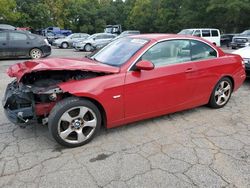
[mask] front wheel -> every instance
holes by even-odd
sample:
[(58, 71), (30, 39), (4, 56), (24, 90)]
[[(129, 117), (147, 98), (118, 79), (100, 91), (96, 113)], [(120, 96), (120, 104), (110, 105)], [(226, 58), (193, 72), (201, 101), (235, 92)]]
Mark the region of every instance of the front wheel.
[(48, 127), (49, 125), (49, 130), (54, 139), (60, 144), (64, 146), (71, 147), (75, 147), (83, 145), (87, 143), (92, 140), (95, 135), (99, 132), (101, 124), (101, 115), (99, 109), (91, 102), (87, 100), (71, 97), (63, 100), (57, 103), (53, 109), (49, 116)]
[(209, 106), (213, 108), (221, 108), (227, 104), (231, 96), (233, 89), (232, 85), (232, 81), (229, 78), (225, 77), (226, 78), (222, 78), (216, 85), (211, 95), (209, 102)]
[(88, 52), (92, 51), (93, 49), (93, 48), (90, 44), (86, 44), (84, 48), (85, 51)]
[(66, 42), (63, 42), (61, 45), (61, 46), (63, 49), (67, 49), (69, 46), (70, 45)]

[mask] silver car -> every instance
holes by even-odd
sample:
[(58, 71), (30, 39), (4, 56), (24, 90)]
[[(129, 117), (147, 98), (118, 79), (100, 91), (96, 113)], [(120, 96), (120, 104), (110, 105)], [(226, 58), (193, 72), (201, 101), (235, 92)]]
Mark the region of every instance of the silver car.
[(75, 33), (73, 34), (72, 34), (64, 38), (56, 39), (53, 43), (53, 45), (61, 48), (67, 48), (72, 47), (73, 43), (79, 40), (84, 40), (90, 36), (89, 34), (83, 33)]
[(83, 50), (87, 52), (94, 51), (96, 49), (102, 48), (104, 46), (111, 42), (116, 36), (117, 35), (105, 33), (97, 33), (92, 35), (85, 40), (79, 42), (73, 45), (76, 50)]

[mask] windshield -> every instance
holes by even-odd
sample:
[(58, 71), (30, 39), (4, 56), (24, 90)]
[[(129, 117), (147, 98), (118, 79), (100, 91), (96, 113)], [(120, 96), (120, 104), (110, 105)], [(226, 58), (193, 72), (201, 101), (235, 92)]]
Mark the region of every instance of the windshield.
[(91, 58), (102, 63), (107, 64), (113, 66), (120, 66), (124, 64), (127, 61), (140, 49), (149, 41), (145, 39), (135, 39), (126, 37), (114, 41), (92, 56)]
[(86, 38), (88, 39), (92, 39), (96, 37), (97, 36), (99, 35), (95, 34), (92, 35)]
[(70, 38), (74, 36), (74, 34), (71, 34), (66, 37), (66, 38)]
[(243, 32), (240, 34), (246, 35), (250, 35), (250, 30), (247, 30)]
[(177, 34), (189, 35), (192, 35), (193, 31), (194, 30), (187, 29), (185, 29), (181, 31)]

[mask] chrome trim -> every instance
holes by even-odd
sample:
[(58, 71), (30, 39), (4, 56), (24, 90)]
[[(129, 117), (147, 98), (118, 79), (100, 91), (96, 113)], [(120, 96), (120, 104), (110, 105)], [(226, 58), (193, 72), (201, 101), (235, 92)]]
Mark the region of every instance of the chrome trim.
[[(140, 58), (142, 56), (146, 53), (146, 51), (150, 49), (152, 47), (158, 43), (162, 42), (176, 39), (179, 40), (186, 40), (184, 39), (190, 40), (194, 40), (202, 42), (206, 44), (216, 51), (217, 55), (216, 59), (217, 57), (218, 59), (218, 54), (219, 54), (217, 49), (216, 49), (208, 43), (205, 41), (197, 39), (191, 38), (169, 38), (167, 39), (163, 39), (155, 42), (144, 50), (138, 58), (136, 58), (136, 60), (131, 64), (127, 70), (128, 73), (130, 70)], [(195, 61), (190, 61), (193, 62), (197, 62)]]

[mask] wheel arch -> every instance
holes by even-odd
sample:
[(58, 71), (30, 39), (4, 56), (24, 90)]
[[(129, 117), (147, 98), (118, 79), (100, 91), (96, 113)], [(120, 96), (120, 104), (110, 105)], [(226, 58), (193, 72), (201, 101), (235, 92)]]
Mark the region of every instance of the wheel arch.
[(101, 125), (105, 127), (106, 129), (107, 127), (107, 114), (102, 104), (98, 100), (93, 98), (94, 97), (80, 96), (76, 96), (72, 94), (68, 93), (67, 94), (65, 97), (76, 97), (82, 99), (88, 100), (97, 106), (97, 107), (100, 111), (102, 119), (102, 121)]
[(225, 75), (223, 76), (219, 79), (226, 78), (230, 79), (230, 80), (232, 83), (232, 91), (234, 91), (235, 86), (235, 82), (232, 76), (228, 75)]
[(102, 119), (102, 121), (101, 125), (105, 127), (106, 129), (107, 125), (107, 115), (105, 110), (102, 104), (97, 100), (93, 98), (87, 97), (78, 97), (80, 98), (88, 100), (95, 104), (100, 111)]

